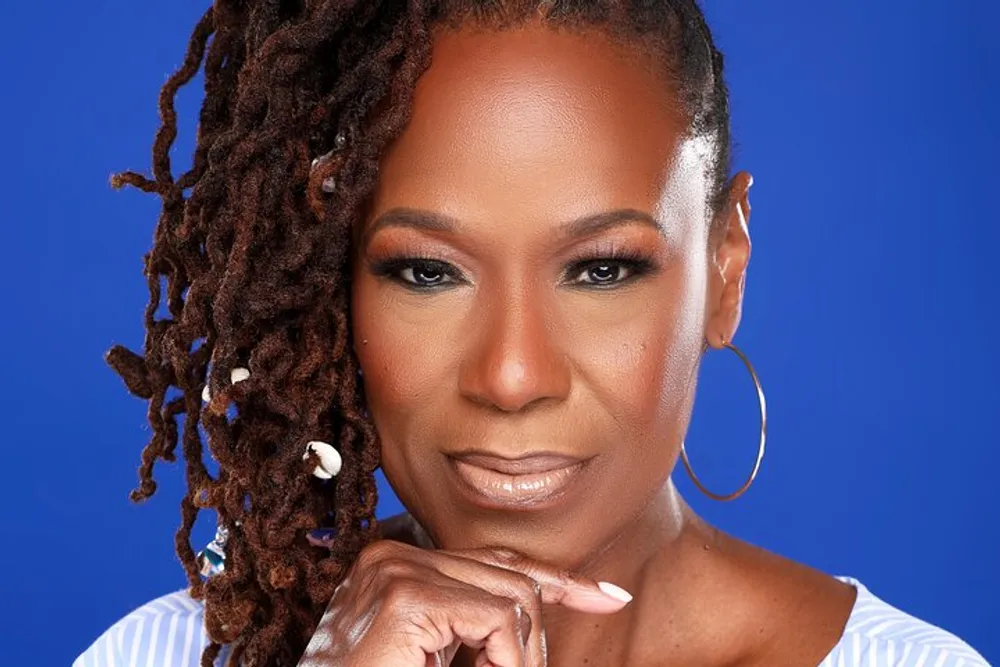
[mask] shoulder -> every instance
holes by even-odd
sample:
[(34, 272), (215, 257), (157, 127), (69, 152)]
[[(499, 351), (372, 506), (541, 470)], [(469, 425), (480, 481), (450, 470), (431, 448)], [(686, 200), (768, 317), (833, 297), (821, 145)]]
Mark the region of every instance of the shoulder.
[(822, 663), (820, 667), (836, 667), (860, 665), (895, 667), (937, 666), (962, 667), (989, 667), (985, 659), (965, 642), (949, 632), (912, 616), (882, 601), (856, 580), (849, 578), (840, 578), (857, 589), (857, 600), (840, 641)]
[[(201, 603), (191, 598), (187, 591), (179, 591), (158, 598), (133, 611), (109, 628), (82, 654), (73, 662), (73, 667), (122, 667), (139, 664), (147, 667), (200, 665), (201, 654), (208, 641), (203, 622), (204, 611)], [(224, 653), (216, 664), (224, 664)]]

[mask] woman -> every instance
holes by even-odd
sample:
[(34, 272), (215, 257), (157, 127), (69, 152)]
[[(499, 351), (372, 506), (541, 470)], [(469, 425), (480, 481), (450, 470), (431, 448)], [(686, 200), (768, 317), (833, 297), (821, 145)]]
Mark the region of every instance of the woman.
[[(154, 145), (154, 179), (127, 172), (115, 180), (161, 195), (164, 207), (145, 267), (151, 294), (143, 356), (116, 346), (107, 357), (133, 393), (149, 401), (153, 437), (143, 453), (137, 501), (154, 493), (153, 466), (182, 446), (189, 481), (177, 543), (192, 589), (151, 602), (110, 629), (77, 664), (210, 664), (422, 667), (426, 665), (986, 665), (963, 641), (881, 603), (857, 581), (834, 579), (726, 536), (697, 518), (670, 482), (690, 417), (699, 363), (707, 348), (734, 348), (749, 254), (750, 174), (730, 172), (729, 110), (721, 56), (694, 0), (647, 2), (319, 2), (219, 0), (194, 31), (188, 58), (161, 95), (163, 126)], [(173, 180), (168, 152), (176, 131), (173, 94), (196, 74), (204, 58), (206, 92), (193, 168)], [(374, 517), (379, 466), (410, 513), (380, 525)], [(199, 556), (188, 541), (200, 509), (216, 510), (221, 533)], [(205, 467), (200, 428), (220, 469), (214, 478)]]

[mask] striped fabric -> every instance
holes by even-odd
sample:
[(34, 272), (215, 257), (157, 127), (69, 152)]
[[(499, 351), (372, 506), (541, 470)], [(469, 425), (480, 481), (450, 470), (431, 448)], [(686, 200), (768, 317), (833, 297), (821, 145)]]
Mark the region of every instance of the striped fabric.
[(989, 667), (988, 663), (965, 642), (944, 630), (926, 623), (890, 606), (876, 597), (859, 582), (850, 578), (840, 578), (858, 589), (858, 597), (841, 639), (819, 667)]
[[(988, 663), (962, 640), (947, 632), (904, 613), (879, 600), (856, 579), (841, 578), (858, 589), (858, 598), (840, 641), (819, 667), (989, 667)], [(116, 623), (73, 663), (73, 667), (199, 667), (202, 648), (208, 643), (203, 624), (203, 608), (182, 590), (150, 602)], [(224, 650), (215, 665), (223, 666), (229, 653)]]

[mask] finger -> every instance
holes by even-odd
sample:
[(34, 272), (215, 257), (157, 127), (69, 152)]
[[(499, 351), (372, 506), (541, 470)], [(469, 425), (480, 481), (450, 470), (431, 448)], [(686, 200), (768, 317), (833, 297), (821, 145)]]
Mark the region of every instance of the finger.
[(525, 613), (517, 600), (496, 596), (474, 586), (460, 584), (437, 587), (433, 593), (423, 590), (421, 615), (413, 620), (415, 626), (424, 630), (421, 634), (420, 648), (430, 655), (451, 649), (457, 641), (480, 651), (495, 667), (527, 667)]
[[(318, 642), (307, 658), (314, 659), (343, 657), (348, 653), (361, 652), (384, 667), (427, 667), (441, 661), (447, 666), (461, 643), (485, 652), (491, 663), (501, 667), (526, 667), (526, 637), (530, 635), (532, 625), (519, 598), (495, 594), (479, 586), (451, 577), (413, 557), (419, 550), (403, 545), (382, 545), (367, 550), (356, 561), (349, 576), (339, 586), (313, 639)], [(489, 567), (499, 575), (512, 578), (521, 576)], [(351, 641), (332, 641), (337, 638), (353, 637)]]
[(595, 613), (614, 613), (625, 607), (632, 599), (632, 595), (610, 582), (602, 582), (532, 559), (513, 551), (505, 549), (479, 549), (447, 552), (438, 552), (477, 562), (496, 568), (518, 573), (540, 584), (541, 600), (544, 604), (559, 604), (580, 611)]
[(438, 585), (450, 585), (459, 583), (471, 586), (501, 598), (514, 600), (518, 605), (520, 638), (526, 649), (527, 665), (544, 665), (546, 661), (542, 612), (542, 601), (541, 586), (531, 578), (518, 572), (497, 567), (468, 558), (461, 558), (444, 551), (417, 553), (404, 545), (397, 545), (393, 556), (383, 556), (382, 568), (388, 561), (399, 574), (402, 568), (424, 572), (416, 579), (427, 583), (434, 582)]
[(525, 640), (528, 664), (533, 666), (546, 664), (544, 629), (541, 613), (542, 603), (559, 604), (585, 612), (614, 613), (627, 604), (621, 597), (612, 596), (603, 591), (598, 583), (502, 549), (488, 549), (448, 552), (421, 550), (398, 542), (382, 541), (367, 549), (360, 561), (365, 560), (367, 576), (383, 579), (400, 577), (420, 582), (425, 589), (461, 583), (500, 597), (516, 600), (527, 618)]
[(531, 667), (544, 666), (547, 661), (545, 650), (541, 586), (529, 577), (517, 572), (505, 570), (473, 561), (464, 561), (457, 559), (453, 561), (443, 560), (443, 566), (439, 571), (446, 576), (451, 576), (448, 572), (453, 572), (460, 577), (463, 569), (469, 568), (470, 563), (475, 569), (484, 568), (483, 572), (474, 578), (473, 584), (499, 597), (510, 599), (517, 602), (519, 638), (525, 648), (525, 656), (526, 664)]
[[(503, 605), (515, 604), (517, 638), (525, 650), (526, 664), (533, 667), (545, 665), (546, 661), (542, 617), (541, 613), (542, 605), (539, 583), (519, 573), (487, 565), (471, 559), (458, 558), (441, 551), (415, 553), (412, 548), (399, 545), (392, 556), (384, 555), (382, 565), (384, 570), (387, 563), (399, 575), (406, 569), (416, 581), (441, 587), (469, 586), (480, 592), (485, 592), (505, 601)], [(483, 648), (479, 644), (466, 642), (474, 648)]]
[(617, 593), (616, 588), (528, 558), (518, 553), (502, 549), (481, 549), (458, 551), (436, 551), (413, 553), (408, 550), (407, 557), (421, 561), (451, 579), (471, 584), (499, 596), (518, 599), (531, 622), (531, 629), (526, 638), (528, 664), (542, 666), (547, 662), (542, 611), (542, 603), (558, 604), (584, 612), (597, 613), (614, 613), (622, 609), (631, 597), (627, 593), (616, 595), (608, 593), (605, 589)]
[[(523, 612), (517, 600), (495, 595), (479, 587), (447, 577), (438, 571), (416, 564), (417, 577), (396, 575), (382, 586), (376, 603), (366, 605), (380, 609), (371, 623), (365, 628), (363, 641), (377, 661), (371, 663), (395, 667), (435, 665), (439, 655), (447, 660), (459, 643), (485, 651), (491, 662), (500, 667), (525, 667), (525, 650), (521, 627)], [(351, 609), (347, 612), (353, 616), (357, 610)]]
[[(376, 543), (366, 551), (369, 561), (399, 561), (420, 564), (434, 569), (451, 578), (488, 589), (495, 589), (497, 584), (506, 582), (509, 586), (511, 579), (502, 577), (501, 572), (515, 573), (523, 578), (518, 588), (522, 591), (531, 590), (532, 586), (528, 579), (541, 585), (541, 601), (546, 604), (560, 604), (576, 610), (592, 613), (615, 613), (631, 602), (632, 596), (620, 588), (607, 582), (600, 582), (529, 558), (512, 550), (488, 548), (484, 549), (447, 551), (441, 550), (424, 550), (400, 543), (386, 540)], [(497, 593), (505, 596), (506, 589)]]
[(495, 580), (501, 572), (506, 573), (501, 579), (514, 578), (507, 586), (515, 589), (529, 612), (532, 628), (527, 640), (527, 657), (528, 665), (540, 667), (547, 665), (547, 647), (544, 623), (542, 617), (542, 603), (558, 604), (581, 611), (595, 613), (615, 613), (628, 603), (619, 597), (611, 597), (603, 591), (598, 583), (570, 573), (526, 558), (509, 550), (483, 549), (471, 551), (452, 552), (448, 554), (484, 565), (491, 570), (493, 579), (483, 578), (478, 585), (483, 586), (485, 581)]

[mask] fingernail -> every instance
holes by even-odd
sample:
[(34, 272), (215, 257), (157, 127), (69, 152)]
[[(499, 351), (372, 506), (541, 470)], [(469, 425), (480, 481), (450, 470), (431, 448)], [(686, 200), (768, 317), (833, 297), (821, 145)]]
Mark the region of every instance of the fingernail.
[(609, 582), (605, 582), (598, 582), (598, 586), (604, 594), (616, 600), (627, 603), (634, 599), (632, 595), (618, 586)]

